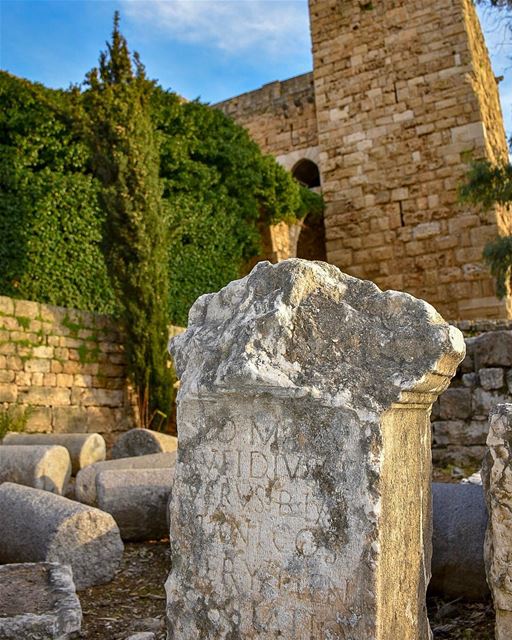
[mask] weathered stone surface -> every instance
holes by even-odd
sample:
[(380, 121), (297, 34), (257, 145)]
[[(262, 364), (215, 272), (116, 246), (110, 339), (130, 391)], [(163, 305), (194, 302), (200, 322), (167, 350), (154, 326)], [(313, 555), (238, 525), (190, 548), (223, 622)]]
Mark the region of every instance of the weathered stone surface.
[(439, 398), (440, 408), (440, 417), (443, 419), (464, 419), (469, 417), (471, 413), (471, 393), (469, 389), (465, 388), (450, 388), (443, 393)]
[(487, 524), (487, 512), (483, 495), (482, 487), (470, 484), (433, 483), (433, 537), (432, 576), (429, 588), (432, 592), (441, 594), (449, 598), (465, 597), (471, 599), (480, 599), (489, 593), (485, 575), (484, 556), (483, 552), (485, 532)]
[(53, 445), (13, 445), (11, 446), (0, 446), (0, 482), (13, 482), (62, 495), (66, 490), (71, 473), (71, 463), (69, 453), (65, 447)]
[(509, 393), (512, 394), (512, 369), (511, 369), (507, 372), (506, 379), (507, 385)]
[(475, 421), (467, 422), (459, 420), (452, 421), (437, 421), (432, 423), (433, 431), (433, 446), (464, 445), (485, 445), (488, 429), (488, 423), (485, 421)]
[(136, 428), (128, 431), (120, 436), (114, 445), (111, 455), (113, 459), (115, 459), (159, 453), (166, 452), (172, 452), (176, 450), (178, 445), (178, 440), (176, 437), (150, 430), (141, 428)]
[(434, 448), (432, 451), (432, 458), (435, 465), (443, 467), (449, 464), (455, 465), (468, 466), (477, 464), (481, 464), (486, 452), (486, 445), (473, 445), (469, 446), (451, 445), (440, 449)]
[(430, 429), (428, 415), (432, 402), (447, 385), (465, 351), (461, 332), (447, 325), (431, 306), (406, 294), (391, 291), (381, 292), (374, 284), (352, 278), (325, 263), (290, 260), (277, 264), (259, 263), (247, 278), (233, 282), (217, 294), (202, 296), (191, 309), (187, 332), (170, 343), (180, 381), (178, 417), (180, 444), (171, 504), (172, 569), (167, 584), (169, 637), (173, 640), (308, 638), (349, 637), (355, 640), (422, 639), (430, 637), (424, 602), (430, 562)]
[(512, 566), (510, 560), (512, 553), (512, 404), (501, 404), (494, 409), (489, 418), (489, 432), (487, 440), (489, 451), (482, 468), (482, 478), (489, 516), (488, 525), (485, 542), (485, 562), (488, 582), (492, 593), (496, 615), (495, 640), (509, 640), (512, 636)]
[(104, 438), (95, 432), (90, 434), (84, 433), (52, 434), (48, 433), (35, 434), (17, 433), (8, 433), (2, 441), (2, 445), (31, 445), (36, 444), (64, 446), (68, 451), (71, 459), (72, 469), (72, 474), (75, 475), (81, 469), (93, 463), (104, 460), (106, 456), (106, 447)]
[(0, 639), (5, 640), (67, 640), (80, 631), (82, 615), (80, 603), (77, 596), (70, 567), (56, 563), (20, 563), (0, 566)]
[(118, 526), (123, 540), (140, 540), (159, 539), (168, 535), (167, 514), (167, 505), (174, 475), (174, 468), (146, 469), (104, 470), (97, 473), (96, 478), (97, 504), (100, 509), (112, 515)]
[(487, 367), (503, 366), (512, 367), (512, 331), (493, 331), (477, 337), (474, 342), (474, 348), (475, 368), (479, 369)]
[(477, 415), (480, 419), (487, 419), (492, 410), (499, 404), (503, 404), (507, 400), (506, 396), (501, 394), (494, 390), (490, 391), (480, 388), (476, 388), (472, 396), (473, 414), (476, 418)]
[(110, 581), (119, 566), (123, 551), (123, 547), (118, 528), (112, 516), (99, 510), (51, 493), (6, 482), (0, 485), (0, 563), (27, 562), (57, 562), (71, 565), (77, 590)]
[(499, 389), (504, 386), (504, 372), (502, 368), (482, 368), (478, 373), (480, 384), (484, 389), (489, 390)]
[(466, 373), (462, 375), (461, 379), (464, 386), (467, 387), (471, 388), (475, 387), (478, 382), (478, 378), (477, 373), (473, 372), (471, 373)]
[(105, 470), (153, 469), (174, 468), (176, 461), (176, 452), (169, 452), (167, 453), (162, 453), (124, 458), (113, 460), (107, 460), (90, 465), (79, 472), (76, 479), (75, 490), (76, 499), (86, 504), (97, 506), (96, 478), (98, 473)]

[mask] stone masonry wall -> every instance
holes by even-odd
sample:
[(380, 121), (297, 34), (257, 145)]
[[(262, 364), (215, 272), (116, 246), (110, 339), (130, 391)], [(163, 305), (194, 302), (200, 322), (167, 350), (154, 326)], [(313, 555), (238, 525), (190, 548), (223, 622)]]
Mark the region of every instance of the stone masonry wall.
[(351, 0), (310, 0), (317, 118), (323, 193), (328, 205), (325, 217), (328, 260), (355, 276), (371, 279), (381, 287), (408, 291), (433, 303), (447, 319), (463, 319), (505, 316), (505, 305), (496, 299), (493, 281), (481, 260), (483, 246), (498, 233), (496, 212), (483, 213), (457, 203), (457, 189), (471, 158), (505, 157), (507, 150), (496, 87), (472, 0), (384, 0), (373, 4)]
[(125, 361), (118, 330), (110, 317), (27, 301), (0, 297), (0, 407), (6, 408), (16, 403), (23, 407), (29, 405), (33, 407), (28, 423), (27, 432), (100, 432), (111, 443), (120, 432), (136, 426), (132, 397), (125, 378)]
[(317, 145), (316, 119), (313, 83), (313, 73), (309, 73), (281, 82), (273, 82), (257, 90), (243, 94), (215, 105), (225, 113), (235, 119), (241, 125), (247, 128), (251, 136), (265, 152), (278, 156)]
[(491, 325), (483, 323), (466, 323), (459, 323), (459, 328), (470, 334), (485, 331), (477, 335), (466, 337), (467, 354), (449, 388), (442, 394), (432, 410), (433, 447), (432, 451), (434, 464), (441, 466), (448, 464), (464, 465), (468, 464), (479, 465), (486, 451), (486, 440), (488, 429), (488, 419), (491, 408), (500, 403), (512, 401), (512, 322)]
[[(375, 3), (352, 0), (310, 0), (310, 16), (315, 72), (282, 82), (276, 82), (216, 105), (247, 129), (265, 153), (272, 153), (289, 170), (303, 157), (318, 164), (326, 206), (325, 219), (327, 260), (348, 273), (375, 281), (381, 288), (405, 290), (432, 303), (449, 320), (507, 317), (506, 304), (496, 299), (494, 282), (481, 258), (484, 245), (499, 234), (512, 234), (512, 215), (501, 209), (486, 213), (458, 203), (457, 191), (472, 159), (487, 158), (495, 162), (508, 156), (497, 85), (472, 0), (385, 0)], [(512, 300), (508, 312), (512, 317)]]

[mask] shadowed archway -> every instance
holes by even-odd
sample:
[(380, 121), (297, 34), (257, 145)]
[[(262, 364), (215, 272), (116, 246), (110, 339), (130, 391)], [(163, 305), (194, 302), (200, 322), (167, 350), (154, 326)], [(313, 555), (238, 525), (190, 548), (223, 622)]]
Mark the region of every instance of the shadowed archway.
[[(326, 252), (324, 219), (322, 215), (311, 213), (305, 216), (298, 240), (296, 254), (298, 258), (302, 258), (310, 260), (319, 260), (326, 261), (327, 257)], [(292, 175), (304, 186), (312, 190), (319, 192), (321, 187), (320, 174), (318, 167), (314, 162), (308, 159), (302, 159), (296, 164), (292, 170)]]

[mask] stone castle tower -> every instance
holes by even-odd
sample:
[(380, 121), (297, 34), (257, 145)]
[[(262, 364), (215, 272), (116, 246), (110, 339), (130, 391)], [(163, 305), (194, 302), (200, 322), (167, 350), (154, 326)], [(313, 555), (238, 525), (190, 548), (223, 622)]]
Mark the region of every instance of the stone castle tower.
[(449, 319), (498, 318), (506, 316), (505, 305), (496, 299), (493, 280), (482, 262), (482, 247), (499, 233), (512, 234), (512, 216), (502, 211), (483, 212), (457, 202), (457, 191), (471, 159), (482, 158), (498, 161), (508, 156), (497, 87), (473, 3), (466, 0), (309, 0), (314, 72), (270, 85), (216, 105), (245, 126), (264, 151), (273, 154), (306, 185), (321, 188), (326, 202), (325, 237), (307, 221), (296, 246), (289, 242), (287, 254), (328, 260), (350, 274), (375, 281), (380, 287), (404, 290), (429, 301)]

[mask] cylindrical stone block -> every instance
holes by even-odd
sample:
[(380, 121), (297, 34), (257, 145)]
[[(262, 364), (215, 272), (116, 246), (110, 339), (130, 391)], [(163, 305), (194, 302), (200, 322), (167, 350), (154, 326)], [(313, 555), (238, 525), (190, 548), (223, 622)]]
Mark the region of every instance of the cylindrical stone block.
[(86, 504), (97, 506), (96, 482), (96, 477), (99, 472), (107, 470), (148, 469), (175, 468), (176, 460), (176, 452), (171, 452), (167, 453), (163, 453), (108, 460), (93, 464), (79, 471), (76, 478), (75, 491), (76, 499)]
[(171, 489), (175, 469), (164, 468), (156, 469), (104, 470), (96, 475), (97, 499), (99, 508), (111, 514), (114, 518), (120, 530), (123, 540), (140, 540), (159, 539), (168, 535), (167, 514), (167, 505)]
[(57, 445), (64, 446), (68, 451), (71, 459), (72, 467), (72, 474), (76, 475), (79, 470), (89, 465), (99, 461), (105, 460), (106, 454), (106, 446), (104, 438), (100, 434), (94, 433), (47, 434), (45, 433), (37, 434), (13, 433), (6, 434), (1, 444), (8, 445)]
[(71, 473), (71, 463), (69, 453), (65, 447), (54, 445), (14, 445), (10, 446), (0, 446), (0, 482), (11, 482), (43, 490), (61, 495), (65, 493)]
[(58, 562), (71, 565), (76, 588), (81, 589), (111, 581), (121, 561), (123, 546), (118, 527), (111, 515), (96, 509), (47, 492), (10, 483), (3, 483), (0, 487), (0, 563), (29, 562)]
[(114, 445), (110, 456), (114, 459), (166, 452), (172, 452), (176, 450), (178, 445), (178, 440), (176, 437), (143, 428), (136, 428), (128, 431), (121, 435)]
[(457, 484), (433, 483), (432, 489), (433, 497), (433, 536), (432, 577), (430, 583), (430, 590), (450, 598), (464, 597), (477, 600), (489, 596), (489, 590), (486, 580), (484, 560), (484, 542), (487, 523), (487, 512), (482, 487), (469, 484)]

